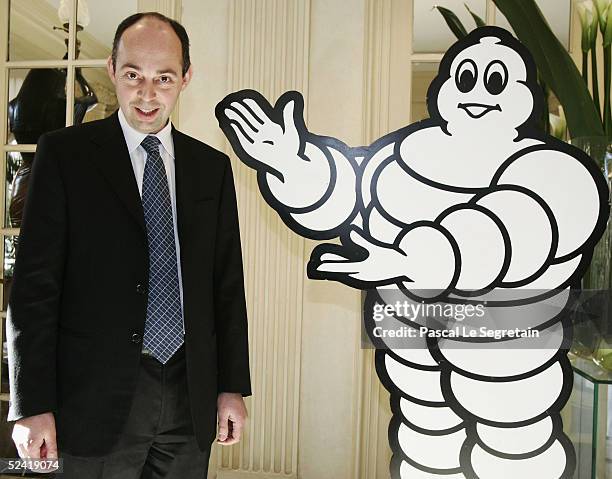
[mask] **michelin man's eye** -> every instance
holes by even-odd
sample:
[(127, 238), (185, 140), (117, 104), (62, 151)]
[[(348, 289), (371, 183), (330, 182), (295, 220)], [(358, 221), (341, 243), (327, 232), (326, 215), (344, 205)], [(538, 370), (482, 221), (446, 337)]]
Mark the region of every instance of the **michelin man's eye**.
[(484, 77), (485, 87), (490, 94), (495, 95), (500, 94), (506, 87), (508, 80), (508, 71), (506, 66), (499, 60), (494, 60), (486, 67)]
[(474, 60), (466, 59), (461, 62), (457, 68), (455, 76), (455, 80), (458, 90), (463, 93), (466, 93), (472, 90), (476, 84), (477, 78), (477, 68)]

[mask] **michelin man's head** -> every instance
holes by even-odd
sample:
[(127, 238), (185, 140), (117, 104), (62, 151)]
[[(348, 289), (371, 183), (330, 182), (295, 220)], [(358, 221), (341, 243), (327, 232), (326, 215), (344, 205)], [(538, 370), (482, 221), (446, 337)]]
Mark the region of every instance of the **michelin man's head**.
[(502, 30), (506, 35), (497, 35), (492, 33), (499, 33), (495, 27), (486, 27), (490, 34), (482, 35), (465, 42), (457, 44), (458, 48), (448, 53), (440, 68), (439, 74), (432, 84), (428, 93), (428, 101), (432, 117), (437, 117), (445, 122), (447, 131), (452, 134), (457, 132), (478, 134), (482, 130), (489, 132), (513, 132), (534, 117), (537, 109), (534, 94), (535, 85), (530, 63), (524, 57), (524, 52), (517, 51), (515, 42), (507, 42), (509, 33)]

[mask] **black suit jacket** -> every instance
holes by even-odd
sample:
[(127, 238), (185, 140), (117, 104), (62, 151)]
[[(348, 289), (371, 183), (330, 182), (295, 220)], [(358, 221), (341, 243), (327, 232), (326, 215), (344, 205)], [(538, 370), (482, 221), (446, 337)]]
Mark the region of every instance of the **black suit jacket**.
[[(129, 411), (139, 365), (146, 314), (148, 274), (148, 255), (143, 208), (125, 140), (116, 113), (106, 119), (55, 131), (40, 137), (31, 176), (20, 235), (7, 319), (7, 336), (9, 352), (10, 402), (8, 421), (49, 411), (55, 413), (59, 449), (75, 455), (105, 455), (117, 439)], [(178, 234), (180, 241), (187, 376), (195, 433), (201, 449), (208, 448), (216, 435), (216, 401), (218, 392), (237, 392), (250, 396), (247, 327), (241, 252), (235, 194), (230, 162), (226, 155), (172, 128), (175, 156)]]

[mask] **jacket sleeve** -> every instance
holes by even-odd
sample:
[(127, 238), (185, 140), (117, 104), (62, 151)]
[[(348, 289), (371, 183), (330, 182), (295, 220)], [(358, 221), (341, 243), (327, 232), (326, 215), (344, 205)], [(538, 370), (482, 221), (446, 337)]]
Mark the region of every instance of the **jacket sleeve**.
[(56, 393), (56, 351), (64, 266), (66, 256), (67, 228), (66, 200), (58, 163), (58, 157), (48, 136), (43, 134), (39, 140), (30, 177), (18, 245), (6, 323), (6, 331), (9, 366), (10, 404), (7, 420), (12, 421), (34, 415), (57, 410)]
[(239, 225), (235, 191), (230, 159), (225, 155), (226, 165), (224, 169), (217, 223), (217, 236), (215, 242), (214, 279), (213, 277), (216, 338), (217, 338), (218, 392), (235, 392), (247, 396), (251, 395), (249, 364), (248, 331)]

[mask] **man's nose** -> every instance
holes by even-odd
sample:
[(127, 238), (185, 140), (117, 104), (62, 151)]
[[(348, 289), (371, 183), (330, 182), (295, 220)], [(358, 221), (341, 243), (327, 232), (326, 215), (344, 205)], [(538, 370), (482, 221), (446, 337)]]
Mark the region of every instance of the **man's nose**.
[(143, 100), (148, 101), (149, 101), (155, 98), (156, 94), (156, 93), (153, 82), (151, 81), (145, 81), (142, 87), (139, 91), (139, 95)]

